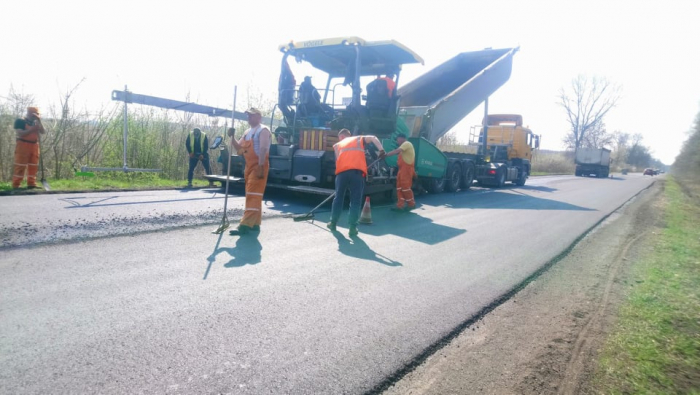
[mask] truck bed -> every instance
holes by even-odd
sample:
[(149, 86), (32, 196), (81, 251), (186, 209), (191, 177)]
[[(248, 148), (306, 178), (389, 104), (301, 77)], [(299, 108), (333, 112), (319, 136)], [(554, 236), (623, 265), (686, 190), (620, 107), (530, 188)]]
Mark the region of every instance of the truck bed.
[(400, 107), (405, 113), (415, 115), (430, 114), (430, 125), (424, 125), (424, 134), (421, 136), (434, 143), (506, 82), (510, 77), (512, 66), (512, 57), (519, 48), (507, 48), (503, 49), (487, 49), (479, 51), (461, 53), (405, 85), (398, 90), (400, 97)]

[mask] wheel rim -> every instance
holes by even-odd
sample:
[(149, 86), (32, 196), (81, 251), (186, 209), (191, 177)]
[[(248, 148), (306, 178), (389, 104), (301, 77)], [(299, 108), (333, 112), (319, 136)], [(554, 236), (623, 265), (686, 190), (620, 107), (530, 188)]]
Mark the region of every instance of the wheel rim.
[(452, 189), (456, 189), (455, 190), (459, 188), (460, 176), (458, 169), (460, 168), (457, 168), (453, 170), (451, 176), (451, 185)]
[(465, 179), (465, 183), (468, 187), (469, 186), (473, 183), (474, 179), (474, 173), (472, 168), (470, 166), (467, 170), (466, 176)]

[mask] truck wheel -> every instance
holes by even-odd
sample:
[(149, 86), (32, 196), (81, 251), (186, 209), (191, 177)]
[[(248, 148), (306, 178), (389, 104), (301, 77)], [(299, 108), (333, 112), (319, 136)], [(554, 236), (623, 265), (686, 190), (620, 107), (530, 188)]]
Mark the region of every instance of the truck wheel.
[(501, 169), (500, 168), (498, 178), (494, 187), (501, 188), (505, 185), (506, 179), (505, 169)]
[(524, 186), (528, 177), (528, 175), (527, 171), (523, 168), (520, 173), (518, 178), (515, 182), (516, 185), (519, 186)]
[(467, 164), (466, 167), (464, 174), (461, 181), (461, 185), (460, 186), (462, 190), (466, 190), (470, 188), (472, 185), (474, 181), (474, 176), (475, 172), (474, 167), (473, 165)]
[(435, 194), (441, 193), (443, 192), (445, 188), (446, 180), (445, 178), (435, 179), (437, 178), (430, 178), (427, 183), (426, 188), (430, 193)]
[(460, 189), (461, 181), (461, 167), (458, 163), (454, 163), (448, 168), (446, 182), (445, 189), (451, 192), (455, 192)]

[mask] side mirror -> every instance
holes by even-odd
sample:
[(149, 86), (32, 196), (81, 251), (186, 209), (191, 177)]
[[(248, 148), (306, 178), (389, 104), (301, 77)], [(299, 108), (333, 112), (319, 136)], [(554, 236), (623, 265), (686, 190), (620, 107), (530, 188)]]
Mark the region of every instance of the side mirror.
[(540, 145), (540, 137), (541, 136), (537, 135), (535, 137), (535, 148), (538, 149), (539, 149)]
[(211, 150), (215, 149), (219, 147), (223, 141), (223, 137), (221, 136), (217, 136), (214, 140), (213, 144), (210, 147)]

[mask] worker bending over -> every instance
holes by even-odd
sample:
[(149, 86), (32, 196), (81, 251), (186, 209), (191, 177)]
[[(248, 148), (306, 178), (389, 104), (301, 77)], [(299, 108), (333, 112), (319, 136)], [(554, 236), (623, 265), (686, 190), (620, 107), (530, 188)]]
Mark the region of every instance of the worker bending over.
[(340, 141), (333, 146), (336, 160), (335, 195), (332, 205), (331, 221), (326, 226), (335, 233), (337, 223), (342, 211), (346, 191), (350, 190), (350, 206), (348, 219), (349, 225), (349, 235), (354, 236), (358, 234), (357, 227), (360, 215), (365, 179), (367, 172), (367, 165), (365, 157), (365, 148), (367, 144), (372, 143), (379, 149), (379, 155), (382, 159), (386, 154), (380, 141), (374, 136), (352, 136), (350, 130), (342, 129), (338, 135)]
[(399, 146), (397, 149), (393, 150), (386, 154), (387, 157), (391, 156), (398, 155), (398, 172), (396, 181), (397, 193), (397, 203), (396, 207), (392, 208), (392, 211), (410, 211), (416, 208), (412, 187), (413, 181), (417, 176), (414, 169), (415, 151), (411, 142), (407, 141), (405, 134), (401, 133), (396, 136), (396, 141)]
[(244, 156), (245, 162), (244, 178), (245, 182), (245, 211), (238, 228), (230, 231), (230, 235), (241, 235), (260, 230), (262, 214), (262, 200), (266, 185), (269, 168), (269, 154), (271, 142), (271, 133), (269, 128), (261, 123), (262, 115), (258, 109), (252, 107), (246, 111), (250, 127), (237, 142), (233, 135), (235, 131), (233, 128), (228, 129), (232, 144), (239, 154)]
[(28, 107), (27, 112), (24, 118), (15, 119), (14, 126), (16, 137), (16, 143), (12, 184), (12, 188), (16, 189), (20, 187), (26, 172), (27, 180), (27, 188), (32, 189), (39, 188), (36, 184), (40, 152), (39, 147), (39, 142), (40, 134), (44, 134), (45, 130), (41, 122), (39, 111), (38, 107)]
[[(208, 137), (198, 128), (194, 128), (192, 132), (188, 136), (185, 142), (185, 144), (189, 157), (188, 184), (188, 188), (192, 188), (192, 182), (195, 169), (199, 161), (201, 161), (207, 175), (211, 175), (208, 151), (209, 145)], [(209, 181), (209, 187), (213, 186), (213, 182)]]

